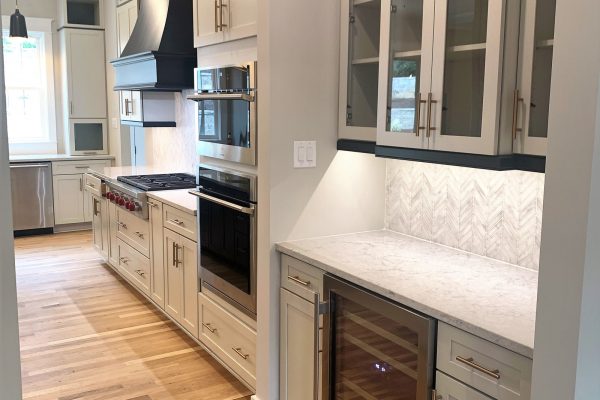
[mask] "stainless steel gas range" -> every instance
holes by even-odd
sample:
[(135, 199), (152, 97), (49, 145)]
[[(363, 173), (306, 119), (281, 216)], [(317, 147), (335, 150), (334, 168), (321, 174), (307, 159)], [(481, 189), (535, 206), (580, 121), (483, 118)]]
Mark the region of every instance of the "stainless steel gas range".
[(196, 187), (196, 177), (192, 175), (180, 173), (174, 174), (161, 174), (145, 175), (123, 176), (118, 177), (116, 181), (110, 181), (106, 183), (109, 189), (106, 196), (110, 201), (127, 210), (139, 217), (143, 219), (149, 219), (149, 213), (147, 192), (152, 191), (172, 190), (181, 189), (192, 189)]

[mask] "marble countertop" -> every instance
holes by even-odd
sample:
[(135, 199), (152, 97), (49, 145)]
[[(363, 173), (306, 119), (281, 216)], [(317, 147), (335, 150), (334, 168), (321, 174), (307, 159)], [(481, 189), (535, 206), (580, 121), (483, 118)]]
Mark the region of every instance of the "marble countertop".
[(538, 272), (393, 232), (384, 230), (370, 232), (293, 241), (277, 244), (277, 250), (362, 286), (409, 307), (497, 344), (529, 358), (533, 358)]
[(90, 160), (112, 160), (116, 157), (108, 155), (100, 155), (78, 156), (74, 156), (63, 154), (38, 154), (34, 155), (9, 155), (9, 162), (31, 162), (54, 161), (67, 161)]
[(169, 205), (187, 213), (197, 215), (197, 199), (198, 198), (188, 193), (190, 189), (183, 189), (179, 190), (157, 191), (147, 193), (148, 197), (153, 198), (161, 202)]

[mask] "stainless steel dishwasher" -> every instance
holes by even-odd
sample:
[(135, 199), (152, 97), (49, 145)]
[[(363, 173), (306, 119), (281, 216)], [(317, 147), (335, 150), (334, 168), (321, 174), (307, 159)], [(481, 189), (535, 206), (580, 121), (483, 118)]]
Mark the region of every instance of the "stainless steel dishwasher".
[(37, 162), (35, 163), (11, 163), (10, 167), (11, 173), (12, 204), (13, 214), (13, 223), (15, 233), (34, 232), (38, 233), (53, 232), (54, 222), (53, 192), (51, 162)]

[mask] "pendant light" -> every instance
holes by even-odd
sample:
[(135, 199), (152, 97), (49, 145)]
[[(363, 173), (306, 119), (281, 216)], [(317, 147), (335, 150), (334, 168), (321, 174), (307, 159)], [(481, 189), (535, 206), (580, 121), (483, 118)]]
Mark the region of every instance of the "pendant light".
[(16, 2), (16, 8), (15, 13), (11, 15), (10, 20), (10, 37), (28, 38), (25, 18), (19, 11), (18, 4), (18, 0)]

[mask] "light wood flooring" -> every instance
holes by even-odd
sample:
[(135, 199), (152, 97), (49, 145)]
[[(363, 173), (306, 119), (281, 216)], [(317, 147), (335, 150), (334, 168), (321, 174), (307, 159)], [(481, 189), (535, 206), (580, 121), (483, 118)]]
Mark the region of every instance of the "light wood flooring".
[(226, 400), (249, 399), (250, 391), (164, 316), (147, 300), (136, 292), (99, 258), (92, 245), (90, 232), (20, 238), (15, 241), (24, 399), (47, 400), (148, 400), (167, 399)]

